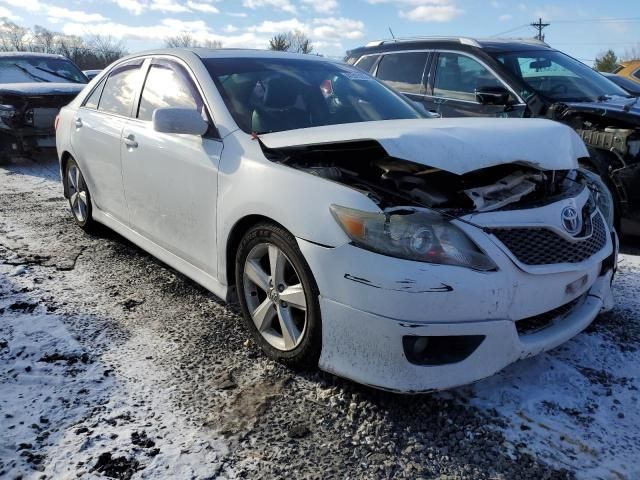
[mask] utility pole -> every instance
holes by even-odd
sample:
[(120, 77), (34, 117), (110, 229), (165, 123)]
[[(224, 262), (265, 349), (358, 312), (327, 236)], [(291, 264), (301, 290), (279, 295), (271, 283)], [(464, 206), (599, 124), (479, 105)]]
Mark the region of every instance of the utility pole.
[(530, 25), (536, 29), (538, 30), (538, 34), (536, 38), (541, 41), (544, 41), (543, 29), (549, 26), (551, 24), (549, 23), (543, 23), (541, 18), (539, 18), (538, 22), (531, 23)]

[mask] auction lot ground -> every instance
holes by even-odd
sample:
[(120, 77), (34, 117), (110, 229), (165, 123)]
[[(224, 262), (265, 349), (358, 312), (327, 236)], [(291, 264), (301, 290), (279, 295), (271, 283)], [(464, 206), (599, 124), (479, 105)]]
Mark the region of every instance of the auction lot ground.
[(555, 351), (519, 363), (480, 383), (441, 394), (402, 396), (374, 391), (323, 373), (296, 374), (265, 358), (247, 339), (237, 308), (223, 303), (203, 289), (107, 229), (91, 237), (74, 226), (61, 192), (55, 158), (18, 160), (0, 165), (0, 476), (31, 478), (239, 478), (591, 478), (640, 479), (640, 260), (632, 243), (626, 247), (614, 285), (617, 305), (613, 312), (600, 316), (588, 330)]

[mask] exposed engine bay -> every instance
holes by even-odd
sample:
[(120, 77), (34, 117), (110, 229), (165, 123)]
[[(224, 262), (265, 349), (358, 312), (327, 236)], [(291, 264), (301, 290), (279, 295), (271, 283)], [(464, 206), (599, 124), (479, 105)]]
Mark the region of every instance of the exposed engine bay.
[(591, 159), (590, 163), (599, 174), (608, 181), (611, 190), (615, 192), (619, 208), (623, 232), (640, 235), (640, 117), (637, 113), (638, 99), (632, 99), (622, 108), (615, 108), (606, 102), (593, 103), (555, 104), (549, 109), (548, 117), (562, 122), (574, 128), (590, 150)]
[(362, 192), (370, 198), (382, 209), (398, 206), (416, 206), (445, 211), (455, 215), (509, 208), (527, 208), (551, 201), (557, 196), (565, 194), (575, 182), (564, 182), (568, 171), (544, 171), (522, 164), (515, 163), (490, 167), (460, 175), (401, 159), (390, 157), (377, 141), (367, 140), (271, 149), (261, 144), (264, 154), (269, 159), (326, 179), (347, 185)]

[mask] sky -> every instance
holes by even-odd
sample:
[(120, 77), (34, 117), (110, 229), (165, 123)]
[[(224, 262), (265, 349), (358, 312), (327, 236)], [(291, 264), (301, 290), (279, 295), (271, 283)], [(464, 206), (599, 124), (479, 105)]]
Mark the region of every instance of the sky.
[(165, 38), (183, 32), (191, 32), (198, 40), (218, 40), (226, 47), (265, 48), (273, 34), (299, 29), (310, 37), (317, 53), (340, 58), (349, 50), (373, 40), (390, 38), (390, 28), (396, 37), (443, 35), (486, 37), (498, 35), (513, 37), (530, 37), (536, 32), (528, 24), (540, 18), (552, 25), (545, 29), (546, 41), (555, 47), (591, 65), (597, 54), (610, 48), (621, 54), (635, 45), (640, 45), (640, 0), (617, 0), (606, 2), (599, 0), (526, 1), (512, 0), (0, 0), (0, 16), (25, 26), (41, 25), (53, 30), (81, 36), (95, 34), (109, 35), (123, 40), (130, 52), (162, 47)]

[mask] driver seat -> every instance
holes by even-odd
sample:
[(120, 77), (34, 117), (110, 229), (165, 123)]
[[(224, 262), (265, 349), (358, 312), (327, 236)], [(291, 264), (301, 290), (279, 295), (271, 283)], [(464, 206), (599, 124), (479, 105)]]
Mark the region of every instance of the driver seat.
[(264, 95), (261, 100), (257, 101), (252, 114), (252, 132), (268, 132), (289, 130), (310, 127), (310, 113), (306, 110), (300, 82), (290, 77), (282, 76), (274, 76), (266, 82)]

